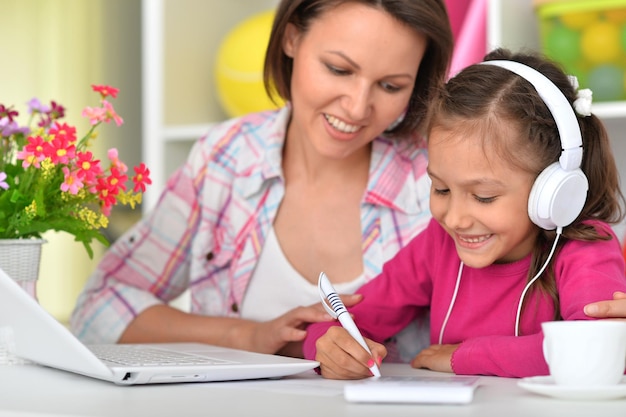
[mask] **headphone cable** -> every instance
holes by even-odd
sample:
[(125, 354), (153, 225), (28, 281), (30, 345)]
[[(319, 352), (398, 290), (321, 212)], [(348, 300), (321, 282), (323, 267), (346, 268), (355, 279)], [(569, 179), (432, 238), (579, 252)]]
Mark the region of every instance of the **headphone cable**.
[(518, 305), (516, 317), (515, 328), (515, 336), (519, 336), (519, 326), (520, 322), (521, 310), (524, 298), (526, 293), (529, 289), (532, 284), (539, 278), (544, 271), (551, 259), (555, 251), (557, 244), (558, 240), (562, 233), (562, 227), (558, 226), (556, 230), (556, 236), (550, 252), (548, 257), (542, 267), (536, 275), (528, 282), (523, 291), (520, 298)]
[[(524, 297), (532, 284), (539, 278), (546, 268), (550, 261), (555, 251), (559, 238), (562, 233), (562, 227), (558, 226), (556, 230), (556, 236), (552, 246), (551, 250), (547, 259), (539, 271), (527, 284), (521, 294), (517, 310), (515, 326), (515, 336), (519, 336), (519, 325), (522, 305)], [(455, 303), (459, 288), (464, 264), (461, 260), (458, 272), (452, 298), (447, 312), (441, 327), (438, 340), (439, 344), (443, 344), (443, 335), (453, 307)]]

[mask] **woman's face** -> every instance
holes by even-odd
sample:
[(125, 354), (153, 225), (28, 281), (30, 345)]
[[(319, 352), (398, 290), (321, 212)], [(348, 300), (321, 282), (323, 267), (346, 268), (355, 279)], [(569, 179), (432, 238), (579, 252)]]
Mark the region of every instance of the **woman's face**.
[(353, 2), (347, 2), (323, 14), (311, 23), (309, 30), (302, 34), (293, 26), (288, 27), (284, 41), (284, 52), (294, 60), (291, 85), (293, 113), (288, 135), (295, 140), (305, 140), (322, 156), (339, 159), (344, 158), (361, 149), (392, 124), (405, 110), (412, 92), (420, 63), (427, 45), (426, 37), (402, 24), (384, 11)]

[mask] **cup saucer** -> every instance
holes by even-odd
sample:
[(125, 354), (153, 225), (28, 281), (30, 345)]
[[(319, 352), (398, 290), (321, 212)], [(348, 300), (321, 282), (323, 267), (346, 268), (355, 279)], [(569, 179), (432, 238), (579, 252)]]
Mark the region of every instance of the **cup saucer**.
[(568, 386), (556, 385), (553, 378), (550, 376), (525, 377), (518, 382), (518, 386), (531, 392), (556, 398), (572, 400), (607, 400), (620, 398), (626, 396), (626, 377), (619, 384), (607, 386), (592, 386), (588, 387), (578, 386)]

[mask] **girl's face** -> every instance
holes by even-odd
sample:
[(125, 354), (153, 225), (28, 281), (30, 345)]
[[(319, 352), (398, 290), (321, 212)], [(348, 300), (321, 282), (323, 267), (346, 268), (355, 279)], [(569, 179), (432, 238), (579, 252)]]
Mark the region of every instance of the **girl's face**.
[[(506, 263), (520, 260), (530, 253), (539, 230), (530, 220), (528, 214), (528, 199), (534, 180), (534, 176), (502, 159), (475, 133), (462, 129), (453, 132), (435, 128), (430, 134), (428, 141), (429, 157), (428, 173), (432, 181), (430, 199), (430, 205), (433, 216), (445, 229), (455, 241), (457, 251), (461, 259), (466, 265), (476, 268), (482, 268), (494, 263)], [(506, 136), (515, 135), (515, 128), (509, 127), (498, 130), (504, 136), (493, 140), (507, 140)]]
[(317, 152), (326, 157), (343, 158), (361, 149), (392, 124), (404, 111), (411, 95), (419, 66), (427, 45), (426, 37), (401, 24), (384, 11), (352, 2), (347, 2), (323, 14), (311, 23), (309, 30), (301, 34), (292, 24), (287, 29), (283, 45), (285, 53), (293, 59), (293, 70), (291, 82), (293, 113), (288, 136), (309, 142)]

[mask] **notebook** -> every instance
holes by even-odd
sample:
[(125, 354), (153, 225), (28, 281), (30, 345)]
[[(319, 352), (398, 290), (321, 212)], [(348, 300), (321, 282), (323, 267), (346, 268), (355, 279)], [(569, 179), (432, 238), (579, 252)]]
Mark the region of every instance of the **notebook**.
[(475, 389), (479, 386), (479, 376), (460, 376), (448, 374), (442, 374), (438, 376), (385, 376), (378, 378), (374, 377), (348, 384), (344, 386), (344, 398), (350, 402), (379, 403), (407, 403), (430, 404), (467, 404), (472, 401)]
[(223, 381), (269, 378), (277, 378), (309, 370), (319, 366), (318, 362), (275, 355), (255, 353), (215, 346), (191, 343), (153, 344), (117, 344), (89, 346), (82, 343), (64, 326), (55, 319), (0, 268), (0, 327), (10, 327), (13, 334), (15, 355), (38, 364), (111, 382), (121, 385), (186, 382)]

